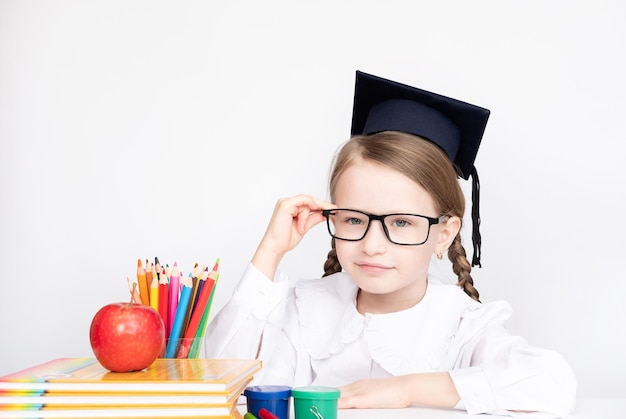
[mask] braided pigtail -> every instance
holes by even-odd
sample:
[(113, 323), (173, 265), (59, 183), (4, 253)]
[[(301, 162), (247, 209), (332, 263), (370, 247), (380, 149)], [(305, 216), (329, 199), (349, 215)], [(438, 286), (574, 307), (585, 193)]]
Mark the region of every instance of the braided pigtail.
[(327, 259), (324, 265), (324, 272), (323, 277), (331, 275), (338, 272), (342, 272), (342, 267), (338, 259), (337, 254), (335, 247), (335, 240), (334, 237), (331, 241), (331, 245), (332, 247), (328, 254)]
[(474, 286), (473, 278), (470, 274), (471, 270), (471, 266), (466, 256), (466, 252), (461, 243), (461, 238), (460, 234), (457, 234), (448, 251), (448, 256), (452, 264), (453, 272), (458, 276), (458, 284), (465, 292), (468, 295), (473, 299), (479, 302), (479, 293)]

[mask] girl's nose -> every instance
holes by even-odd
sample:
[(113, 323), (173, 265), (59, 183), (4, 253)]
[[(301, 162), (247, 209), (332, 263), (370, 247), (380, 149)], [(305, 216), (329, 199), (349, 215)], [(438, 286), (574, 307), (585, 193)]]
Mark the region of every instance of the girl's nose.
[(375, 254), (384, 252), (389, 242), (384, 230), (384, 228), (381, 222), (371, 222), (368, 230), (365, 235), (361, 241), (363, 251), (367, 254)]

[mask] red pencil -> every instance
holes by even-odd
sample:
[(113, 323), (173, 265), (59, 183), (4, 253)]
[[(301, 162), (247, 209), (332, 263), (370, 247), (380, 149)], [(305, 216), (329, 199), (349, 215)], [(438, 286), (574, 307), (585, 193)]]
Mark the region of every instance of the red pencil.
[(278, 419), (278, 417), (265, 408), (261, 408), (258, 412), (259, 416), (260, 419)]
[(164, 268), (160, 275), (159, 280), (159, 314), (161, 315), (165, 328), (166, 339), (169, 337), (169, 321), (168, 323), (169, 315), (169, 285), (167, 275)]
[(178, 358), (186, 358), (191, 347), (191, 345), (195, 336), (211, 294), (212, 289), (215, 283), (218, 267), (218, 263), (216, 263), (213, 269), (210, 273), (203, 286), (197, 303), (193, 310), (189, 324), (185, 333), (183, 342), (179, 351)]

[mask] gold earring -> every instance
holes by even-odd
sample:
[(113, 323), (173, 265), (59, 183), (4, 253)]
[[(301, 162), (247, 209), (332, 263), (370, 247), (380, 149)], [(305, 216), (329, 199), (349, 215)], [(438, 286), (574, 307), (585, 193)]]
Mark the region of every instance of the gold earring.
[(436, 256), (438, 260), (442, 260), (443, 258), (443, 256), (441, 252), (437, 252), (439, 253), (436, 253)]

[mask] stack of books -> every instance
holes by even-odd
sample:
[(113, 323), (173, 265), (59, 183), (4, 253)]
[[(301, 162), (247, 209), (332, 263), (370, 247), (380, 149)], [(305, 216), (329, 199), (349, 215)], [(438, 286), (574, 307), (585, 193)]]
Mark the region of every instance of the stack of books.
[(261, 360), (233, 359), (171, 359), (159, 358), (148, 368), (140, 371), (121, 373), (110, 372), (102, 367), (95, 358), (61, 358), (21, 371), (0, 378), (0, 418), (201, 418), (242, 418), (237, 409), (237, 401), (253, 377), (261, 368)]

